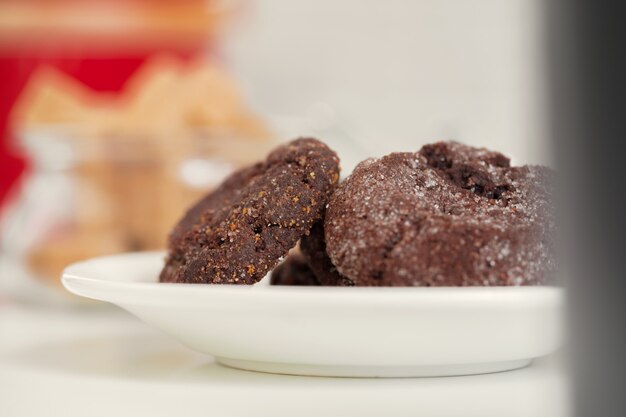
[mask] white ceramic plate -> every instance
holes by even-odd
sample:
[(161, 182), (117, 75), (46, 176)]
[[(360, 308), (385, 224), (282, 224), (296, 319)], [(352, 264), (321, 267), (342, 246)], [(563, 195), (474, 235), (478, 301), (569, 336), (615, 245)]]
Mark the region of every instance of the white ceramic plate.
[(532, 359), (549, 354), (558, 348), (561, 340), (563, 295), (561, 289), (553, 287), (505, 287), (373, 288), (244, 286), (173, 284), (158, 283), (158, 274), (163, 264), (163, 252), (125, 254), (98, 258), (73, 264), (64, 271), (62, 280), (65, 287), (75, 294), (117, 304), (152, 325), (163, 330), (193, 349), (215, 356), (220, 363), (232, 367), (275, 373), (329, 376), (378, 377), (462, 375), (510, 370), (527, 365)]

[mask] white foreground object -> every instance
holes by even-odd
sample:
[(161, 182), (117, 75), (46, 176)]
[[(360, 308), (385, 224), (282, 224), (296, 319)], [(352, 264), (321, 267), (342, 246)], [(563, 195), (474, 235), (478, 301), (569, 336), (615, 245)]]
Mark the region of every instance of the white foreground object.
[(393, 288), (239, 286), (227, 285), (167, 284), (156, 282), (165, 256), (160, 252), (124, 254), (98, 258), (73, 264), (64, 271), (62, 280), (65, 287), (75, 294), (116, 304), (196, 350), (214, 356), (221, 364), (243, 369), (286, 374), (353, 377), (399, 377), (464, 375), (503, 371), (523, 367), (536, 358), (550, 354), (559, 347), (562, 337), (563, 290), (555, 287), (483, 287)]

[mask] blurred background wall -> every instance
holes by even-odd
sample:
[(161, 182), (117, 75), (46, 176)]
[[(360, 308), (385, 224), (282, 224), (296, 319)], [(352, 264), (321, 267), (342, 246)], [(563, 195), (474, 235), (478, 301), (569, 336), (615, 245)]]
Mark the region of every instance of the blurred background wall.
[(244, 85), (250, 99), (259, 110), (274, 117), (282, 115), (303, 115), (309, 112), (334, 115), (342, 130), (346, 130), (368, 153), (381, 154), (397, 150), (415, 150), (422, 144), (433, 140), (454, 138), (471, 144), (491, 147), (512, 155), (517, 162), (548, 162), (544, 73), (542, 20), (544, 16), (542, 2), (535, 0), (470, 0), (444, 1), (436, 0), (344, 1), (322, 0), (311, 2), (280, 0), (262, 0), (254, 3), (247, 14), (224, 41), (225, 54), (232, 71)]

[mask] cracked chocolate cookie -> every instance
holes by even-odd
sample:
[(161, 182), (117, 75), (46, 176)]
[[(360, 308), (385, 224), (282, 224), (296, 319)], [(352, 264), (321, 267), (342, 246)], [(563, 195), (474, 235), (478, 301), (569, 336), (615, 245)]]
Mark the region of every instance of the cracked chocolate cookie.
[(336, 154), (324, 144), (316, 139), (301, 138), (279, 147), (272, 152), (265, 161), (236, 173), (214, 192), (192, 207), (175, 228), (169, 240), (169, 251), (165, 266), (159, 278), (163, 282), (238, 284), (252, 284), (264, 277), (311, 228), (314, 223), (320, 219), (325, 206), (339, 179), (339, 161)]
[(360, 286), (452, 286), (531, 285), (544, 283), (556, 270), (553, 236), (555, 220), (552, 208), (552, 186), (555, 176), (550, 169), (538, 166), (511, 167), (509, 160), (504, 155), (451, 142), (442, 142), (425, 146), (418, 153), (394, 153), (387, 156), (362, 162), (338, 188), (330, 200), (324, 225), (326, 249), (338, 272)]

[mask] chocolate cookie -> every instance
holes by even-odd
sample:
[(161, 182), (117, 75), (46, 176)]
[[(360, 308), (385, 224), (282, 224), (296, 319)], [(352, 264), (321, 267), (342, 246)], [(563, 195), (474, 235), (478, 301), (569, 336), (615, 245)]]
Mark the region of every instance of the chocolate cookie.
[(293, 250), (282, 263), (279, 264), (272, 272), (270, 278), (270, 284), (273, 285), (298, 286), (318, 286), (320, 283), (308, 264), (302, 253), (297, 250)]
[(263, 163), (258, 163), (253, 165), (239, 170), (232, 174), (216, 189), (202, 198), (189, 209), (173, 229), (168, 238), (168, 248), (176, 248), (180, 246), (181, 239), (183, 239), (187, 233), (200, 223), (200, 219), (203, 214), (207, 218), (210, 212), (215, 212), (224, 205), (228, 205), (240, 192), (242, 188), (256, 176), (262, 173), (263, 167)]
[(483, 285), (530, 285), (543, 283), (555, 270), (553, 237), (552, 187), (554, 174), (549, 168), (534, 166), (511, 167), (508, 158), (498, 153), (454, 143), (439, 143), (423, 147), (418, 153), (394, 153), (379, 159), (367, 160), (358, 165), (350, 177), (339, 186), (329, 202), (325, 223), (326, 249), (338, 272), (354, 281), (358, 286), (460, 286)]
[(336, 187), (339, 176), (339, 167), (337, 155), (319, 140), (304, 138), (293, 141), (274, 150), (265, 161), (238, 172), (229, 178), (217, 191), (201, 200), (187, 213), (174, 230), (170, 238), (168, 259), (160, 277), (161, 282), (240, 284), (251, 284), (263, 278), (296, 243), (300, 238), (308, 233), (314, 223), (319, 220), (330, 195)]
[(301, 239), (300, 246), (304, 258), (319, 281), (319, 285), (328, 286), (354, 286), (354, 282), (350, 279), (341, 275), (330, 259), (326, 251), (326, 245), (324, 237), (324, 231), (323, 220), (319, 220), (312, 228), (309, 235), (305, 236)]

